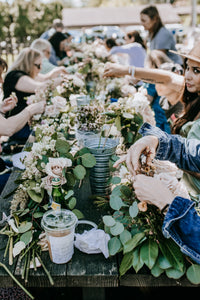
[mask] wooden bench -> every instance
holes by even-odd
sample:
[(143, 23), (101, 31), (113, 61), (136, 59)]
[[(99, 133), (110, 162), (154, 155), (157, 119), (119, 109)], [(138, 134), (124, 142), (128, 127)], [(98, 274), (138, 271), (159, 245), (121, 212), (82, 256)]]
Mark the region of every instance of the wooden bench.
[[(54, 287), (59, 288), (63, 288), (67, 287), (72, 288), (81, 288), (82, 290), (83, 299), (105, 299), (105, 290), (111, 288), (128, 287), (145, 289), (155, 287), (197, 287), (189, 282), (185, 276), (178, 280), (170, 279), (164, 275), (156, 278), (151, 275), (143, 269), (138, 274), (134, 274), (133, 271), (125, 275), (120, 278), (119, 273), (119, 265), (120, 255), (105, 259), (103, 254), (94, 254), (90, 255), (83, 253), (76, 249), (71, 261), (66, 264), (59, 265), (51, 262), (48, 252), (44, 252), (42, 255), (42, 259), (45, 265), (50, 272), (54, 281)], [(75, 192), (77, 200), (77, 207), (84, 213), (85, 219), (90, 220), (98, 224), (101, 219), (101, 213), (90, 198), (91, 191), (88, 177), (86, 178), (81, 187), (76, 189)], [(19, 175), (20, 170), (15, 168), (10, 177), (0, 197), (0, 219), (2, 216), (2, 211), (9, 215), (10, 202), (13, 196), (12, 195), (7, 198), (3, 198), (17, 187), (17, 186), (14, 182)], [(38, 268), (36, 271), (31, 270), (29, 274), (29, 280), (25, 287), (30, 288), (47, 288), (51, 287), (50, 283), (45, 273), (42, 268)], [(5, 261), (3, 257), (7, 240), (7, 236), (0, 235), (0, 261), (4, 263), (20, 282), (24, 285), (24, 282), (21, 278), (22, 269), (17, 259), (15, 259), (13, 265), (9, 266), (7, 258)], [(0, 268), (0, 287), (9, 287), (16, 285), (9, 275), (7, 274), (3, 268)]]

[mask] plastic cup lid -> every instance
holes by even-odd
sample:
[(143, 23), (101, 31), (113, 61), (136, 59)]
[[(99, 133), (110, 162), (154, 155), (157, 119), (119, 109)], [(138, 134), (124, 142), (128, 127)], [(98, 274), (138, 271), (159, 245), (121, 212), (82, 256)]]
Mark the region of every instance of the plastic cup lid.
[(63, 209), (59, 210), (50, 210), (46, 212), (43, 216), (41, 223), (41, 226), (46, 230), (50, 230), (57, 231), (70, 228), (75, 226), (78, 220), (75, 214), (69, 210)]

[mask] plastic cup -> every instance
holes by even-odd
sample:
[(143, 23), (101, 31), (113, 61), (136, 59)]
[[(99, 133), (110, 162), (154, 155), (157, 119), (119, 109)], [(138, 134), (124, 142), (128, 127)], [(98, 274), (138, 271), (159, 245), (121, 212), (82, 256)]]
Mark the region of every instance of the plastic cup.
[(59, 210), (49, 210), (44, 214), (42, 219), (41, 224), (45, 231), (47, 239), (50, 257), (52, 261), (57, 264), (61, 264), (66, 263), (72, 258), (74, 251), (74, 237), (75, 227), (78, 221), (76, 215), (71, 211), (64, 209)]

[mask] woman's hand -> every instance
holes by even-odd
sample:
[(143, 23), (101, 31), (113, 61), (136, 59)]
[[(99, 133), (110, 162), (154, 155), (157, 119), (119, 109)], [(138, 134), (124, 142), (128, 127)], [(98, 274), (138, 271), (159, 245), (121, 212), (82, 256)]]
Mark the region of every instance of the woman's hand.
[(121, 162), (126, 162), (127, 167), (132, 174), (134, 176), (141, 166), (140, 165), (140, 158), (142, 153), (144, 152), (148, 153), (146, 164), (147, 162), (147, 165), (151, 165), (153, 158), (155, 157), (156, 151), (158, 144), (158, 138), (154, 136), (145, 136), (140, 139), (131, 146), (128, 151), (126, 156), (123, 156), (120, 160), (116, 161), (113, 167), (117, 168)]
[(13, 95), (9, 97), (5, 99), (4, 99), (1, 105), (0, 111), (4, 114), (9, 111), (13, 109), (16, 105), (18, 101), (17, 97), (14, 95)]
[(139, 174), (135, 176), (133, 186), (134, 187), (137, 198), (141, 201), (146, 201), (147, 203), (156, 205), (160, 209), (164, 208), (166, 204), (171, 204), (174, 198), (174, 197), (170, 190), (159, 180), (152, 177), (147, 176)]
[(105, 66), (104, 72), (103, 76), (106, 77), (123, 77), (121, 76), (129, 75), (129, 67), (127, 66), (122, 65), (114, 63), (106, 63)]
[(36, 114), (42, 114), (44, 112), (46, 104), (46, 101), (39, 101), (41, 102), (34, 103), (27, 106), (26, 108), (28, 111), (30, 115), (30, 117), (31, 117)]
[(67, 72), (65, 67), (63, 66), (59, 66), (61, 67), (55, 67), (52, 71), (52, 76), (51, 74), (52, 78), (54, 78), (60, 75), (65, 75), (69, 73)]

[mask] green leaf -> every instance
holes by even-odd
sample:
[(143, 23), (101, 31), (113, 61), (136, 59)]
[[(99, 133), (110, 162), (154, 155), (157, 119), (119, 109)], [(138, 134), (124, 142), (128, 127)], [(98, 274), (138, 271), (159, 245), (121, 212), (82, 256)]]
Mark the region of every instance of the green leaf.
[(111, 195), (110, 198), (109, 202), (112, 209), (117, 210), (119, 210), (123, 205), (124, 207), (124, 202), (122, 200), (119, 196), (115, 196)]
[(141, 241), (145, 236), (145, 233), (143, 232), (141, 233), (139, 233), (133, 236), (133, 238), (129, 240), (129, 241), (124, 244), (124, 250), (123, 252), (124, 254), (129, 252), (133, 250)]
[(67, 154), (69, 151), (71, 147), (70, 145), (66, 140), (62, 139), (58, 139), (57, 138), (55, 147), (57, 151), (61, 154)]
[(136, 273), (143, 267), (144, 263), (142, 260), (140, 253), (140, 247), (138, 247), (134, 249), (133, 254), (133, 263), (132, 265)]
[(80, 180), (81, 180), (85, 177), (86, 173), (86, 171), (84, 167), (80, 165), (77, 165), (73, 170), (73, 172), (76, 178)]
[(112, 177), (111, 179), (111, 183), (114, 184), (119, 184), (121, 182), (121, 178), (119, 177)]
[(141, 247), (140, 254), (144, 262), (149, 268), (151, 270), (154, 265), (158, 256), (158, 244), (154, 241), (150, 239), (146, 240)]
[(151, 274), (155, 277), (158, 277), (165, 271), (161, 268), (160, 267), (158, 261), (158, 259), (151, 270)]
[(174, 269), (178, 270), (182, 272), (184, 269), (184, 260), (182, 252), (181, 252), (179, 247), (173, 240), (169, 239), (164, 239), (163, 241), (159, 243), (159, 246), (163, 255), (165, 256)]
[(123, 258), (121, 262), (119, 270), (120, 274), (120, 276), (122, 276), (132, 267), (133, 257), (133, 252), (128, 252), (130, 253), (126, 253)]
[(131, 196), (132, 192), (132, 190), (128, 187), (124, 185), (122, 185), (120, 189), (121, 193), (127, 198), (129, 198)]
[(30, 222), (25, 222), (23, 223), (18, 227), (19, 233), (23, 233), (29, 231), (32, 227), (32, 223)]
[(116, 237), (111, 238), (108, 242), (108, 247), (110, 255), (112, 255), (112, 256), (119, 252), (119, 251), (121, 248), (121, 244), (120, 240)]
[(79, 210), (77, 209), (73, 209), (72, 212), (76, 215), (78, 219), (80, 219), (84, 218), (84, 217), (83, 213)]
[(32, 238), (32, 231), (30, 230), (21, 235), (20, 240), (21, 242), (22, 240), (25, 244), (26, 245), (27, 245), (31, 242)]
[(119, 116), (118, 115), (115, 119), (115, 125), (118, 131), (121, 131), (121, 117)]
[(105, 215), (107, 216), (103, 216), (103, 221), (106, 226), (111, 227), (115, 225), (116, 223), (115, 219), (111, 216)]
[(186, 275), (189, 281), (194, 284), (200, 284), (200, 265), (194, 264), (192, 264), (187, 270)]
[(76, 199), (77, 198), (73, 197), (69, 200), (68, 205), (69, 209), (72, 210), (76, 205)]
[(184, 275), (185, 271), (181, 271), (173, 268), (168, 268), (170, 269), (166, 269), (165, 272), (166, 274), (169, 278), (178, 279)]
[(130, 240), (132, 236), (130, 232), (129, 231), (125, 229), (120, 235), (120, 239), (123, 245), (129, 240)]
[(160, 254), (158, 258), (158, 264), (160, 268), (165, 270), (166, 269), (171, 268), (172, 266), (166, 257), (161, 254)]
[(42, 217), (44, 213), (42, 212), (35, 212), (33, 215), (34, 218), (38, 218)]
[(67, 193), (67, 195), (66, 193), (64, 197), (66, 201), (68, 199), (70, 198), (70, 197), (74, 195), (74, 191), (73, 190), (69, 190)]
[(124, 231), (124, 227), (122, 223), (118, 222), (116, 222), (115, 225), (110, 228), (110, 231), (112, 235), (116, 236), (120, 234)]
[(137, 215), (139, 211), (137, 203), (137, 201), (134, 201), (130, 207), (129, 208), (129, 213), (132, 218), (135, 218)]
[(91, 154), (90, 153), (86, 153), (81, 156), (82, 162), (83, 165), (87, 168), (92, 168), (94, 165), (95, 167), (96, 161), (95, 157)]
[(30, 180), (29, 183), (29, 188), (27, 190), (28, 195), (29, 195), (32, 200), (38, 203), (41, 203), (43, 199), (44, 195), (44, 189), (41, 189), (41, 193), (40, 194), (35, 192), (34, 188), (36, 187), (36, 182), (32, 180)]

